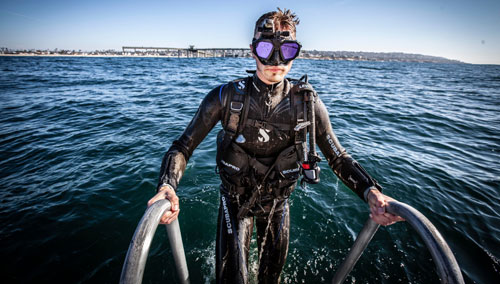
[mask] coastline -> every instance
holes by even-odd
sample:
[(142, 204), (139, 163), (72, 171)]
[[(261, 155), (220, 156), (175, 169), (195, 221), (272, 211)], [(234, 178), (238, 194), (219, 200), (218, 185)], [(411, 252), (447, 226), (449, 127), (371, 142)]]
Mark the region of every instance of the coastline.
[[(174, 56), (154, 54), (59, 54), (61, 53), (53, 54), (22, 53), (10, 54), (0, 54), (0, 57), (77, 57), (100, 58), (223, 58), (223, 56), (196, 57), (183, 55), (179, 56)], [(308, 54), (308, 56), (300, 56), (296, 59), (317, 60), (340, 61), (362, 61), (385, 62), (408, 62), (425, 63), (470, 64), (468, 63), (452, 60), (419, 60), (404, 58), (405, 59), (397, 58), (381, 59), (357, 56), (355, 57), (345, 57), (347, 56), (333, 58), (330, 56), (312, 56)], [(249, 56), (240, 56), (238, 57), (226, 57), (229, 58), (252, 58)]]
[(126, 55), (104, 54), (51, 54), (39, 54), (23, 53), (21, 54), (0, 54), (0, 56), (9, 57), (135, 57), (142, 58), (149, 57), (158, 58), (162, 57), (167, 58), (191, 58), (193, 57), (179, 56), (175, 56), (153, 55)]

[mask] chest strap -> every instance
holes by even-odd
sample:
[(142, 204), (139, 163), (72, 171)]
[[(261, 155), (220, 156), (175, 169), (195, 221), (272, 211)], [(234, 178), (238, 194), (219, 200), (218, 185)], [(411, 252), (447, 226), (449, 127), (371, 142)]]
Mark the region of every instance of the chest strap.
[(284, 131), (289, 131), (293, 129), (295, 127), (291, 125), (283, 123), (271, 123), (266, 121), (248, 118), (247, 121), (246, 125), (247, 125), (259, 128), (262, 127), (271, 131), (275, 128), (279, 128), (277, 129)]

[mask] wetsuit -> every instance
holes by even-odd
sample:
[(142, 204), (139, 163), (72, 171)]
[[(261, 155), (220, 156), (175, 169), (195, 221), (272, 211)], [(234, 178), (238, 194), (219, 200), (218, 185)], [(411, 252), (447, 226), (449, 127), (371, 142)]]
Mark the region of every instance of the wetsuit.
[[(257, 164), (266, 169), (273, 167), (277, 161), (288, 160), (293, 156), (296, 141), (294, 131), (294, 117), (301, 108), (292, 92), (297, 81), (286, 80), (273, 85), (266, 85), (255, 75), (251, 78), (239, 79), (213, 89), (203, 100), (196, 114), (179, 139), (175, 140), (163, 159), (158, 188), (163, 184), (169, 184), (176, 190), (187, 163), (194, 150), (219, 121), (227, 129), (230, 100), (237, 94), (249, 98), (245, 101), (248, 108), (245, 121), (240, 123), (238, 138), (233, 136), (228, 150), (227, 143), (221, 151), (224, 129), (218, 135), (218, 164), (221, 175), (220, 200), (216, 248), (216, 283), (247, 283), (248, 272), (247, 267), (249, 246), (254, 223), (257, 229), (257, 241), (259, 253), (259, 283), (278, 283), (288, 253), (289, 217), (288, 198), (296, 184), (296, 178), (285, 175), (297, 172), (292, 168), (279, 171), (265, 171), (267, 175), (247, 174), (255, 171), (249, 170)], [(363, 199), (368, 188), (379, 185), (345, 151), (339, 143), (332, 129), (326, 108), (320, 99), (316, 98), (315, 109), (316, 141), (331, 168), (343, 182)], [(257, 201), (250, 203), (250, 209), (241, 216), (237, 216), (256, 190), (259, 192)], [(239, 156), (232, 160), (223, 154), (229, 152)], [(238, 172), (233, 177), (231, 171)], [(253, 165), (247, 167), (245, 163)]]

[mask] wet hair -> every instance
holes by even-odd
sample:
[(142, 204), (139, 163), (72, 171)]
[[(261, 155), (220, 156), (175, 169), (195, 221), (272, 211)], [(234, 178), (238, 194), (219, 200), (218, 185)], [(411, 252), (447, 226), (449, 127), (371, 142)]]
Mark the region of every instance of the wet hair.
[(291, 10), (287, 9), (283, 9), (277, 8), (277, 11), (274, 11), (263, 14), (256, 22), (254, 30), (254, 37), (257, 32), (258, 27), (261, 25), (264, 20), (269, 19), (274, 19), (275, 29), (281, 29), (285, 28), (290, 30), (295, 37), (296, 33), (296, 25), (298, 25), (300, 21), (298, 17)]

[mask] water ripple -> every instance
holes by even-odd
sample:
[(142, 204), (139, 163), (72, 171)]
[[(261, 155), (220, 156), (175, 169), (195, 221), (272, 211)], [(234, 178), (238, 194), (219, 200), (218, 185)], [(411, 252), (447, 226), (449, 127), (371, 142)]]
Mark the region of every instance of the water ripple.
[[(10, 261), (3, 266), (4, 278), (9, 282), (59, 281), (64, 282), (116, 282), (132, 235), (149, 199), (154, 192), (162, 156), (173, 140), (180, 135), (208, 91), (232, 79), (247, 76), (245, 70), (254, 65), (250, 59), (176, 58), (82, 58), (0, 57), (0, 147), (0, 235), (2, 256)], [(299, 78), (306, 72), (330, 112), (333, 127), (343, 145), (383, 186), (385, 192), (417, 208), (435, 224), (455, 252), (467, 282), (499, 283), (500, 198), (497, 193), (500, 186), (500, 66), (489, 66), (378, 62), (355, 62), (296, 60), (289, 77)], [(297, 188), (291, 199), (291, 229), (290, 250), (282, 278), (284, 283), (322, 283), (330, 280), (367, 217), (368, 208), (341, 183), (323, 162), (321, 185)], [(218, 204), (218, 177), (214, 174), (215, 140), (216, 131), (212, 131), (191, 158), (181, 185), (181, 227), (193, 282), (213, 283), (216, 220)], [(438, 282), (434, 266), (422, 242), (406, 224), (398, 224), (379, 231), (348, 279), (348, 283)], [(159, 230), (152, 247), (144, 282), (158, 283), (175, 273), (164, 230)], [(255, 257), (251, 258), (253, 280), (256, 272)], [(257, 248), (254, 240), (250, 250), (256, 254)]]

